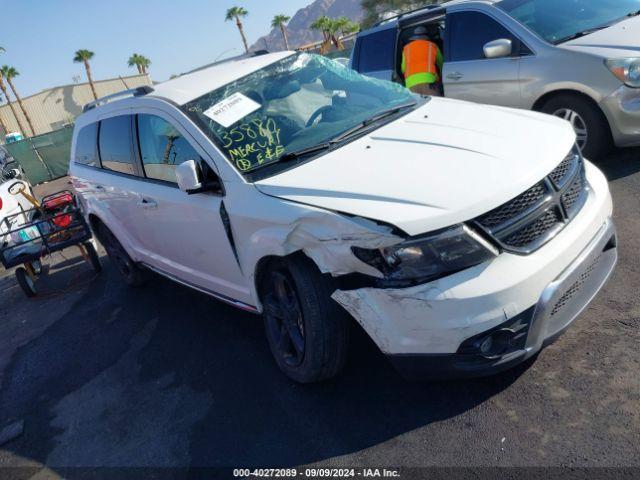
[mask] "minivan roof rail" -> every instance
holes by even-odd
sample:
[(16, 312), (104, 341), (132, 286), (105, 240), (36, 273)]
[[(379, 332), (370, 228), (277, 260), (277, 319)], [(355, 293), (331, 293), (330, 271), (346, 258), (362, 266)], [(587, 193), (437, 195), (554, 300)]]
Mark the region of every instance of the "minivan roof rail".
[(83, 107), (83, 113), (114, 100), (134, 96), (132, 97), (142, 96), (150, 93), (154, 91), (153, 87), (147, 86), (141, 86), (139, 87), (122, 91), (99, 98), (98, 99), (88, 103)]
[(381, 20), (372, 25), (370, 28), (376, 27), (388, 22), (420, 11), (429, 10), (445, 7), (441, 4), (430, 4), (418, 8), (402, 12), (398, 14)]

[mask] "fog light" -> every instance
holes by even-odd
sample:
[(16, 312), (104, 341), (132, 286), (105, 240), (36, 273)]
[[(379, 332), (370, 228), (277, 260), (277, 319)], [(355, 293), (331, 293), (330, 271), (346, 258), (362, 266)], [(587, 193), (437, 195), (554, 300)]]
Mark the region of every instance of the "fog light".
[(491, 350), (493, 346), (493, 341), (492, 336), (488, 336), (483, 340), (482, 341), (479, 347), (480, 353), (485, 356), (490, 356), (491, 354)]
[(511, 345), (511, 341), (515, 334), (515, 332), (509, 329), (502, 329), (494, 332), (482, 339), (479, 343), (477, 347), (481, 355), (487, 358), (496, 358), (508, 351)]

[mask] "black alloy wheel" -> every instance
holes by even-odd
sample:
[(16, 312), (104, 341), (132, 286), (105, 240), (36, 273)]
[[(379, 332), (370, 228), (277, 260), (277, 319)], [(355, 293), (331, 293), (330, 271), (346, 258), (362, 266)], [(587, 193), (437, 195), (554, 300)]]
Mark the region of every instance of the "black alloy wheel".
[(305, 329), (302, 309), (298, 297), (287, 271), (277, 270), (270, 275), (270, 287), (264, 298), (264, 309), (267, 332), (273, 345), (276, 350), (275, 354), (289, 367), (297, 367), (303, 363), (305, 355)]

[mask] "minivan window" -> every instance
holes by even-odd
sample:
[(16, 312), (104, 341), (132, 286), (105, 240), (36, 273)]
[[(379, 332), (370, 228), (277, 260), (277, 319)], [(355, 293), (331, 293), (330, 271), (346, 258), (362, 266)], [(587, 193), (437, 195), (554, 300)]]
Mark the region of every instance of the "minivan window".
[(102, 166), (103, 168), (114, 171), (133, 175), (135, 172), (134, 161), (132, 153), (131, 118), (129, 115), (124, 115), (101, 120), (99, 132), (99, 150)]
[(464, 61), (485, 59), (483, 48), (486, 43), (503, 38), (510, 39), (515, 42), (515, 37), (503, 26), (495, 20), (485, 14), (480, 12), (469, 11), (463, 12), (453, 13), (449, 15), (449, 61)]
[(361, 72), (370, 72), (388, 70), (393, 71), (394, 54), (397, 30), (390, 28), (378, 32), (363, 36), (359, 42), (359, 57), (357, 70)]
[(563, 1), (553, 0), (503, 0), (495, 4), (521, 23), (527, 26), (540, 36), (551, 43), (560, 43), (573, 37), (581, 32), (587, 32), (610, 25), (640, 11), (640, 0), (567, 0)]
[(77, 136), (76, 143), (75, 157), (74, 159), (75, 163), (96, 167), (100, 167), (97, 152), (97, 141), (98, 123), (93, 123), (81, 128)]
[(137, 119), (140, 153), (146, 177), (169, 182), (177, 183), (175, 172), (176, 166), (188, 160), (197, 160), (201, 157), (179, 131), (171, 124), (158, 116), (145, 114), (139, 114)]

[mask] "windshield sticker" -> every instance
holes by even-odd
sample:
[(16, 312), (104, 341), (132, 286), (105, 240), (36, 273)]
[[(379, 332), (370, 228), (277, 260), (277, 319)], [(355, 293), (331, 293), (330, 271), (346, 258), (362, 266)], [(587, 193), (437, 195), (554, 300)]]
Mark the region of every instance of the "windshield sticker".
[(251, 113), (259, 109), (261, 105), (241, 93), (237, 92), (226, 98), (203, 112), (203, 114), (210, 118), (225, 128), (227, 128)]

